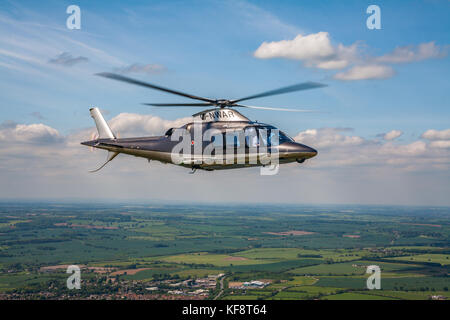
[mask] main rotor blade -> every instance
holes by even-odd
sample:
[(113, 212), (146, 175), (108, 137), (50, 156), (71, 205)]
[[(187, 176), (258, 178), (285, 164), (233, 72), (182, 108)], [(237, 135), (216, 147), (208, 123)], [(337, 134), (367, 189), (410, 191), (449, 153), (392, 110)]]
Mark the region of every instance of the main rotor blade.
[(210, 103), (143, 103), (141, 104), (146, 105), (158, 107), (200, 107), (211, 106), (214, 104)]
[(231, 101), (232, 103), (263, 97), (281, 94), (297, 91), (299, 91), (317, 88), (324, 87), (328, 85), (314, 82), (303, 82), (305, 83), (300, 83), (298, 84), (285, 87), (269, 91), (239, 99)]
[(130, 78), (120, 75), (112, 73), (106, 72), (102, 72), (104, 73), (97, 73), (96, 75), (112, 79), (129, 83), (141, 86), (158, 90), (185, 97), (192, 99), (194, 99), (209, 102), (214, 102), (214, 100), (193, 95), (174, 90), (158, 86), (148, 83)]
[(266, 107), (254, 106), (250, 106), (235, 104), (232, 106), (247, 108), (253, 109), (270, 110), (279, 111), (298, 112), (320, 112), (315, 110), (296, 109), (278, 108)]

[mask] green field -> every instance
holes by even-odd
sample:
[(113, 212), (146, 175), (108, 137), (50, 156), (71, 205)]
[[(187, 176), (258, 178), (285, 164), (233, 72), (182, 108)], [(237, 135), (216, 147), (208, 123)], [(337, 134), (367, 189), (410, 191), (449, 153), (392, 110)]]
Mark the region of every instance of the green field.
[(354, 292), (350, 293), (344, 293), (333, 295), (327, 296), (321, 299), (332, 300), (395, 300), (394, 298), (378, 296), (373, 295)]
[(156, 259), (163, 261), (176, 263), (193, 264), (207, 264), (215, 266), (227, 266), (234, 265), (238, 266), (243, 265), (251, 265), (268, 263), (273, 262), (279, 262), (279, 259), (275, 260), (276, 259), (265, 261), (254, 259), (250, 259), (244, 258), (240, 259), (230, 255), (218, 254), (211, 254), (203, 252), (199, 253), (186, 254), (164, 257), (159, 257)]
[(412, 262), (425, 262), (438, 263), (442, 265), (450, 265), (450, 253), (448, 254), (424, 254), (412, 255), (401, 257), (394, 258), (392, 259), (398, 260), (402, 260)]
[[(250, 299), (418, 299), (443, 298), (448, 297), (450, 263), (450, 210), (446, 208), (435, 208), (431, 211), (425, 208), (353, 206), (328, 207), (296, 206), (238, 206), (168, 205), (34, 204), (0, 203), (0, 298), (15, 299), (57, 298), (62, 295), (68, 298), (83, 298), (94, 296), (104, 299), (120, 297), (119, 292), (130, 292), (153, 299), (179, 294), (191, 295), (203, 285), (195, 281), (225, 273), (222, 282), (213, 280), (205, 290), (207, 298), (219, 297), (227, 300)], [(65, 289), (66, 274), (64, 268), (43, 271), (47, 267), (71, 264), (82, 265), (82, 282), (85, 288), (76, 294)], [(381, 290), (366, 290), (367, 277), (366, 270), (372, 264), (381, 268)], [(265, 282), (264, 288), (244, 287), (229, 288), (229, 282), (242, 283), (254, 280)], [(297, 235), (286, 235), (285, 232), (295, 230)]]

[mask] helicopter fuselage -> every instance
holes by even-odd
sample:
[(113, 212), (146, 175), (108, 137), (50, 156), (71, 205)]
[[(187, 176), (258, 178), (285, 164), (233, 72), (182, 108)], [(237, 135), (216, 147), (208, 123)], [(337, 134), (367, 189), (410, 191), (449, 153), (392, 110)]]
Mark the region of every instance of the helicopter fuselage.
[[(194, 169), (215, 170), (228, 169), (267, 165), (267, 158), (276, 155), (277, 163), (281, 164), (293, 162), (301, 163), (315, 156), (318, 152), (310, 147), (296, 142), (281, 131), (270, 125), (250, 121), (235, 110), (225, 109), (212, 112), (205, 112), (197, 115), (201, 122), (191, 122), (177, 129), (171, 128), (162, 136), (127, 138), (103, 138), (82, 142), (83, 145), (106, 150), (116, 154), (121, 153), (158, 161), (165, 163), (171, 163)], [(174, 156), (174, 151), (181, 140), (179, 135), (175, 136), (176, 130), (182, 130), (185, 134), (183, 138), (188, 140), (181, 155)], [(278, 133), (276, 142), (270, 139), (274, 132)], [(205, 134), (208, 130), (214, 134), (205, 138)]]

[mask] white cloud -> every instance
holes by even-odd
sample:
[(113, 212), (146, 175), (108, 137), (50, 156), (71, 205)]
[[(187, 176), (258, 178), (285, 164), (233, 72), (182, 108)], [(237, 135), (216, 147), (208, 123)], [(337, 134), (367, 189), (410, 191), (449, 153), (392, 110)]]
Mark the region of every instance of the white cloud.
[(55, 57), (56, 58), (53, 58), (48, 61), (49, 63), (63, 66), (67, 66), (69, 67), (79, 63), (86, 62), (89, 60), (85, 57), (81, 56), (75, 57), (71, 54), (67, 52), (63, 52)]
[(179, 127), (193, 120), (191, 117), (187, 117), (175, 120), (166, 120), (156, 116), (150, 115), (143, 115), (131, 113), (121, 113), (108, 121), (113, 132), (119, 132), (121, 137), (126, 137), (150, 135), (160, 135), (170, 128), (175, 127)]
[(450, 140), (450, 129), (443, 130), (439, 131), (440, 130), (429, 129), (431, 130), (428, 130), (422, 134), (422, 138), (424, 138), (430, 140)]
[(389, 132), (385, 134), (384, 134), (383, 138), (386, 140), (391, 141), (389, 140), (394, 140), (399, 137), (403, 134), (403, 132), (399, 130), (393, 130)]
[(260, 59), (281, 58), (297, 60), (303, 61), (305, 66), (323, 69), (334, 70), (348, 68), (347, 70), (334, 75), (334, 79), (341, 80), (352, 80), (385, 79), (392, 77), (395, 73), (392, 67), (385, 64), (408, 63), (422, 61), (428, 59), (432, 59), (445, 57), (448, 52), (448, 47), (442, 47), (435, 44), (435, 42), (421, 43), (416, 46), (412, 46), (397, 47), (390, 53), (377, 57), (373, 57), (369, 55), (363, 55), (360, 49), (361, 46), (356, 42), (348, 46), (341, 44), (333, 45), (328, 32), (320, 32), (307, 35), (298, 34), (294, 39), (269, 42), (264, 42), (258, 47), (254, 53), (255, 57)]
[(436, 148), (441, 148), (443, 149), (450, 148), (450, 140), (438, 140), (436, 141), (432, 141), (430, 144), (431, 147)]
[(441, 58), (447, 56), (447, 49), (436, 45), (435, 42), (430, 42), (428, 43), (423, 43), (416, 46), (412, 46), (412, 45), (400, 47), (395, 48), (392, 52), (382, 56), (375, 58), (375, 61), (385, 63), (404, 63), (415, 62), (424, 60), (429, 59)]
[(3, 143), (28, 142), (49, 143), (53, 142), (60, 141), (62, 138), (57, 130), (41, 123), (37, 124), (33, 124), (27, 125), (23, 124), (3, 123), (0, 127), (0, 141)]
[(311, 34), (306, 36), (299, 35), (292, 40), (284, 40), (276, 42), (271, 42), (269, 43), (265, 42), (255, 51), (254, 56), (263, 59), (280, 57), (301, 60), (305, 60), (323, 58), (330, 56), (334, 54), (334, 49), (330, 42), (328, 32), (320, 32), (315, 34)]
[(362, 144), (364, 141), (364, 139), (358, 136), (348, 136), (341, 133), (352, 130), (348, 128), (323, 128), (321, 129), (310, 129), (299, 133), (294, 139), (295, 140), (304, 144), (310, 145), (314, 146), (318, 148), (324, 148), (346, 146), (356, 146)]
[(359, 66), (355, 66), (343, 72), (335, 74), (334, 78), (340, 80), (358, 80), (379, 79), (386, 79), (392, 77), (395, 73), (391, 67), (382, 65), (361, 65)]
[(392, 142), (388, 142), (382, 145), (379, 150), (379, 154), (384, 154), (388, 157), (394, 155), (415, 157), (424, 154), (427, 150), (427, 144), (422, 141), (415, 141), (405, 145), (401, 145), (393, 144)]
[(348, 64), (349, 64), (347, 60), (329, 60), (327, 61), (316, 62), (307, 65), (309, 66), (313, 65), (315, 63), (315, 64), (317, 68), (330, 70), (337, 69), (342, 69), (348, 66)]
[(328, 32), (320, 32), (303, 36), (300, 34), (291, 40), (286, 40), (270, 42), (263, 42), (258, 49), (254, 52), (254, 56), (261, 59), (280, 58), (284, 58), (304, 61), (306, 66), (311, 67), (315, 67), (323, 69), (340, 69), (349, 65), (351, 59), (356, 56), (357, 48), (356, 44), (348, 47), (341, 44), (337, 46), (333, 46)]
[(413, 141), (406, 144), (395, 143), (393, 137), (398, 137), (402, 132), (398, 130), (393, 130), (387, 134), (391, 140), (370, 140), (353, 134), (352, 130), (347, 128), (322, 128), (320, 129), (310, 129), (300, 132), (294, 139), (299, 142), (313, 147), (318, 150), (318, 156), (310, 161), (313, 167), (322, 168), (355, 168), (361, 166), (366, 166), (374, 169), (389, 167), (401, 170), (413, 171), (418, 172), (432, 170), (446, 170), (450, 169), (450, 158), (449, 141), (445, 141), (439, 140), (428, 143), (424, 141), (420, 140)]

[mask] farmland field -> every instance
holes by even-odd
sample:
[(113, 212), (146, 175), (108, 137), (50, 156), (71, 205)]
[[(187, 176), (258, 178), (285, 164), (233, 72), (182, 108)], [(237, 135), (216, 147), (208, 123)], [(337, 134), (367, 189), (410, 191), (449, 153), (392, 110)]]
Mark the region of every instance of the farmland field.
[[(0, 299), (35, 299), (134, 298), (141, 297), (149, 299), (172, 298), (211, 299), (215, 297), (226, 300), (255, 299), (441, 299), (449, 298), (450, 210), (446, 208), (353, 206), (316, 207), (310, 206), (228, 206), (147, 204), (133, 205), (21, 203), (0, 203)], [(73, 292), (66, 288), (67, 265), (76, 265), (81, 268), (82, 290)], [(381, 271), (381, 290), (367, 290), (367, 266), (377, 265)]]

